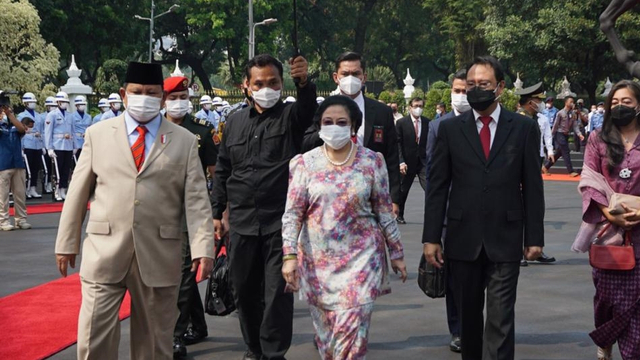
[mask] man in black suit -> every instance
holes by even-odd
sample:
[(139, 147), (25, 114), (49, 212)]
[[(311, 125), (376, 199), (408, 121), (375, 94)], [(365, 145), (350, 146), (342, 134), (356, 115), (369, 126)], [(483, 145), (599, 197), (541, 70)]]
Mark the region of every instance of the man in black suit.
[[(528, 259), (535, 259), (540, 256), (544, 243), (543, 234), (544, 200), (542, 180), (538, 167), (540, 134), (537, 123), (531, 119), (506, 110), (496, 101), (505, 89), (504, 75), (501, 64), (492, 56), (477, 57), (467, 69), (467, 99), (473, 110), (440, 124), (433, 159), (433, 168), (439, 170), (431, 172), (425, 212), (423, 239), (425, 258), (437, 268), (444, 264), (441, 243), (442, 225), (446, 215), (448, 224), (445, 239), (447, 245), (446, 260), (452, 273), (461, 322), (462, 360), (514, 360), (514, 312), (517, 284), (522, 254)], [(483, 317), (485, 290), (487, 320), (485, 326)]]
[(422, 116), (425, 101), (417, 96), (410, 101), (409, 115), (400, 119), (396, 123), (396, 129), (398, 136), (399, 169), (401, 176), (401, 197), (399, 207), (399, 214), (396, 221), (400, 224), (406, 224), (404, 217), (405, 204), (411, 187), (415, 178), (416, 174), (424, 191), (426, 188), (426, 174), (425, 170), (426, 162), (426, 152), (427, 136), (430, 119)]
[[(363, 95), (363, 85), (366, 81), (365, 62), (359, 53), (352, 52), (345, 52), (339, 56), (335, 63), (335, 71), (333, 75), (334, 82), (338, 85), (342, 94), (354, 100), (363, 114), (363, 122), (353, 140), (359, 144), (384, 155), (389, 177), (389, 189), (393, 204), (393, 210), (397, 217), (399, 210), (399, 205), (401, 199), (399, 162), (396, 130), (392, 111), (390, 107), (378, 102)], [(303, 153), (323, 144), (318, 134), (319, 129), (315, 123), (305, 132), (302, 148)]]

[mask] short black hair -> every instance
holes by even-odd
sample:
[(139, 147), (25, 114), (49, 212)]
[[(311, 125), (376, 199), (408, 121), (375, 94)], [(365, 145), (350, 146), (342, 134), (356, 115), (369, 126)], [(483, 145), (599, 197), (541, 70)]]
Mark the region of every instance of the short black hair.
[(456, 79), (462, 80), (466, 82), (467, 72), (467, 70), (463, 68), (464, 69), (459, 69), (454, 75), (452, 81)]
[(489, 55), (479, 56), (474, 59), (472, 63), (469, 64), (466, 68), (467, 74), (471, 68), (475, 65), (483, 65), (491, 67), (494, 71), (495, 76), (498, 83), (504, 80), (504, 71), (502, 66), (500, 62), (494, 57)]
[(362, 56), (358, 53), (350, 51), (348, 51), (343, 53), (336, 59), (335, 64), (335, 71), (337, 72), (339, 68), (341, 63), (345, 61), (359, 61), (363, 72), (365, 72), (365, 61)]
[(271, 65), (275, 66), (278, 70), (281, 80), (283, 79), (283, 67), (282, 63), (272, 56), (268, 54), (261, 54), (254, 57), (248, 61), (245, 67), (245, 76), (248, 82), (249, 80), (250, 82), (251, 70), (253, 67), (257, 67), (262, 68)]
[(570, 99), (574, 100), (575, 103), (575, 99), (576, 98), (570, 95), (568, 96), (566, 96), (564, 100), (565, 105), (569, 99)]
[(436, 105), (443, 108), (446, 108), (446, 106), (444, 102), (440, 102)]
[(423, 101), (425, 100), (420, 97), (416, 96), (417, 97), (414, 97), (410, 100), (409, 105), (412, 106), (415, 101), (420, 101), (425, 102)]
[(345, 108), (350, 119), (352, 124), (352, 128), (356, 133), (362, 124), (362, 113), (359, 108), (355, 101), (347, 96), (341, 95), (334, 95), (325, 99), (319, 106), (314, 116), (313, 122), (319, 130), (321, 127), (321, 122), (323, 113), (327, 110), (328, 107), (337, 105)]

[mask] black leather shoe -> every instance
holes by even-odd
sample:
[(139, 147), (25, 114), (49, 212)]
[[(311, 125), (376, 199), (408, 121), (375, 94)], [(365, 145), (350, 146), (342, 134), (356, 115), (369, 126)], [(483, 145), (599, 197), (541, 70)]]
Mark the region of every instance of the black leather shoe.
[(525, 267), (529, 265), (528, 264), (527, 260), (523, 259), (520, 260), (520, 265), (521, 267)]
[(256, 354), (250, 350), (247, 350), (244, 355), (243, 358), (243, 360), (259, 360), (261, 357), (261, 355)]
[(173, 344), (173, 359), (182, 359), (186, 358), (187, 352), (186, 346), (185, 345), (180, 337), (174, 337)]
[(545, 264), (552, 263), (556, 261), (555, 257), (550, 257), (545, 254), (544, 255), (544, 251), (535, 261), (539, 263), (543, 263)]
[(197, 330), (193, 327), (189, 327), (183, 336), (183, 341), (185, 345), (190, 345), (198, 343), (204, 340), (208, 335), (207, 329), (203, 330)]
[(397, 217), (396, 221), (397, 221), (398, 224), (406, 224), (406, 222), (403, 217)]
[(452, 336), (451, 341), (449, 347), (452, 352), (461, 353), (461, 341), (459, 336)]

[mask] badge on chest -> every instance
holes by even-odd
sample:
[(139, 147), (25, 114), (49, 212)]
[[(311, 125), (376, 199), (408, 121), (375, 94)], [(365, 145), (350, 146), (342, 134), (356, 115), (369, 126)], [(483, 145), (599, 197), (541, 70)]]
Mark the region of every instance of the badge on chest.
[(384, 127), (382, 126), (375, 126), (374, 124), (374, 135), (373, 133), (374, 139), (374, 143), (384, 143)]

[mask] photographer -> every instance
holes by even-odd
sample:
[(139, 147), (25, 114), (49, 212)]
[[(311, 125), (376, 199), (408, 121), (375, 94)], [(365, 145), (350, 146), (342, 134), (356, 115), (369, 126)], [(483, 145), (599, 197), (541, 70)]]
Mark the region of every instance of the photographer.
[[(21, 139), (24, 135), (26, 131), (26, 127), (16, 118), (9, 104), (0, 107), (0, 222), (0, 230), (9, 231), (15, 228), (22, 229), (30, 229), (31, 225), (26, 222), (26, 172), (21, 147)], [(15, 226), (10, 224), (9, 217), (9, 193), (13, 191), (15, 215)]]

